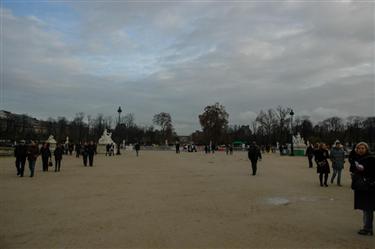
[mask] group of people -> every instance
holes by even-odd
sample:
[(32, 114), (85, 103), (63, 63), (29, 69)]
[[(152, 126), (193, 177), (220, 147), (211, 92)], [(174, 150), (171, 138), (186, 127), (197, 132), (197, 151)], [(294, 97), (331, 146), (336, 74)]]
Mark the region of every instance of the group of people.
[[(361, 235), (373, 235), (373, 223), (375, 207), (375, 156), (371, 154), (368, 144), (364, 142), (359, 142), (353, 149), (348, 156), (348, 160), (350, 164), (350, 170), (352, 178), (352, 188), (354, 191), (354, 209), (362, 210), (363, 214), (363, 227), (357, 233)], [(333, 173), (330, 180), (332, 185), (337, 175), (337, 185), (341, 187), (341, 174), (344, 167), (345, 159), (346, 155), (342, 145), (339, 140), (336, 140), (334, 145), (329, 152), (326, 143), (317, 143), (314, 147), (309, 146), (306, 151), (309, 162), (309, 167), (313, 169), (313, 157), (315, 160), (317, 168), (317, 172), (319, 175), (320, 186), (328, 187), (327, 183), (330, 170), (330, 166), (329, 161), (331, 161)], [(251, 162), (252, 170), (252, 175), (256, 175), (257, 169), (257, 161), (262, 159), (261, 150), (253, 141), (248, 148), (248, 157)], [(355, 184), (354, 180), (359, 178), (362, 184)]]
[[(42, 171), (48, 171), (48, 167), (52, 165), (52, 154), (49, 147), (49, 143), (44, 143), (40, 149), (37, 144), (33, 141), (28, 145), (23, 141), (22, 141), (15, 146), (14, 153), (16, 160), (15, 164), (17, 172), (17, 176), (23, 177), (25, 168), (26, 160), (28, 161), (30, 173), (30, 177), (34, 177), (35, 171), (35, 167), (38, 156), (41, 156), (42, 162)], [(58, 145), (54, 151), (55, 163), (55, 172), (60, 171), (63, 149), (61, 145)]]
[[(14, 155), (16, 159), (15, 165), (17, 172), (17, 176), (22, 177), (24, 176), (26, 161), (28, 161), (29, 168), (30, 172), (30, 177), (34, 177), (35, 173), (35, 167), (37, 159), (40, 155), (42, 162), (42, 171), (48, 171), (49, 167), (53, 167), (52, 157), (52, 153), (54, 157), (54, 166), (55, 172), (60, 172), (63, 155), (67, 153), (63, 144), (57, 144), (55, 149), (51, 153), (50, 144), (45, 142), (39, 149), (39, 145), (32, 141), (27, 145), (25, 141), (21, 141), (14, 147)], [(76, 157), (82, 154), (84, 166), (93, 166), (93, 162), (94, 156), (96, 152), (96, 148), (95, 144), (91, 141), (90, 143), (85, 142), (83, 145), (76, 146)]]
[[(370, 154), (370, 150), (368, 144), (364, 142), (361, 142), (356, 144), (348, 156), (348, 160), (350, 165), (349, 171), (350, 169), (352, 180), (352, 188), (354, 191), (354, 208), (363, 211), (363, 228), (357, 232), (358, 234), (365, 235), (373, 235), (373, 215), (375, 208), (375, 156)], [(328, 187), (327, 183), (330, 172), (330, 166), (329, 161), (331, 161), (333, 173), (331, 179), (331, 185), (337, 176), (337, 185), (341, 187), (341, 175), (344, 165), (346, 156), (342, 144), (337, 140), (331, 150), (329, 152), (325, 143), (316, 144), (314, 147), (310, 146), (306, 149), (306, 154), (308, 158), (310, 168), (313, 168), (313, 158), (315, 160), (319, 176), (320, 186)], [(363, 183), (364, 187), (359, 188), (354, 182), (354, 180), (359, 178)]]
[(341, 177), (342, 171), (344, 167), (345, 157), (345, 152), (342, 145), (339, 140), (336, 140), (334, 145), (330, 151), (328, 149), (326, 143), (317, 143), (313, 148), (311, 144), (306, 148), (306, 155), (308, 158), (309, 168), (313, 168), (313, 158), (314, 158), (319, 176), (320, 186), (328, 187), (328, 177), (330, 173), (330, 167), (329, 160), (331, 161), (333, 173), (330, 181), (332, 185), (337, 175), (337, 185), (341, 187)]

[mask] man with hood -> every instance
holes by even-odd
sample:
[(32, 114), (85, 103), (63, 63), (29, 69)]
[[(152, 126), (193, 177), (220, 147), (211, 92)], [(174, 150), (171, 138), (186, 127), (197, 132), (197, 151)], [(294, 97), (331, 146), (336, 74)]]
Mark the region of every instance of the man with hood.
[(248, 157), (251, 162), (252, 170), (252, 175), (256, 175), (257, 169), (257, 163), (258, 159), (261, 160), (262, 158), (260, 150), (255, 141), (253, 141), (250, 145), (248, 151)]

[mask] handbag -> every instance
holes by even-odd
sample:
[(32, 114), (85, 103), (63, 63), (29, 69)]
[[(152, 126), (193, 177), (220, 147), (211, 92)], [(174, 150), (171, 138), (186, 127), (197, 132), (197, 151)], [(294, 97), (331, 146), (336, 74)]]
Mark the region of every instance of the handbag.
[(326, 169), (330, 167), (329, 166), (327, 162), (325, 161), (321, 161), (323, 162), (319, 162), (317, 165), (317, 169), (318, 173), (322, 172), (326, 170), (328, 170)]
[(369, 182), (365, 177), (359, 174), (353, 174), (352, 177), (352, 182), (351, 187), (353, 190), (364, 191), (368, 191), (374, 187), (374, 183)]
[(48, 162), (48, 166), (51, 167), (53, 166), (53, 164), (51, 160)]

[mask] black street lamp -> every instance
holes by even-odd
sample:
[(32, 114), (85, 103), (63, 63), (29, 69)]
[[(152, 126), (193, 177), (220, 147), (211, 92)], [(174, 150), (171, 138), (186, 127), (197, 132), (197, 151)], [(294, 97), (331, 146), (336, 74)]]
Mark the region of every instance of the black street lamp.
[(291, 152), (290, 156), (294, 156), (293, 140), (293, 117), (294, 113), (292, 109), (291, 109), (290, 113), (289, 113), (291, 117)]
[[(117, 129), (119, 135), (120, 133), (120, 129), (119, 131), (120, 127), (120, 117), (122, 110), (120, 105), (117, 111), (119, 115), (118, 120), (118, 124)], [(121, 139), (119, 139), (119, 141), (117, 145), (117, 155), (118, 155), (122, 154), (120, 152), (120, 147)]]
[(117, 111), (119, 115), (118, 121), (118, 125), (120, 125), (120, 117), (122, 110), (120, 105)]

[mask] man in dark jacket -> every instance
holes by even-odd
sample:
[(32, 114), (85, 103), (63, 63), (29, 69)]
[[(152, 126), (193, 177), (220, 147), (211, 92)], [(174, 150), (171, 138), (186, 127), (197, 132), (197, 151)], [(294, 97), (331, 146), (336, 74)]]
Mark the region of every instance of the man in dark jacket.
[(95, 145), (92, 140), (91, 142), (90, 140), (90, 142), (88, 146), (88, 152), (89, 166), (92, 167), (93, 165), (94, 156), (95, 152)]
[(81, 152), (83, 159), (83, 163), (86, 168), (87, 165), (87, 160), (89, 152), (89, 146), (87, 142), (84, 142), (83, 146), (81, 148)]
[(49, 144), (47, 143), (45, 143), (42, 148), (41, 147), (40, 153), (42, 160), (42, 165), (43, 171), (48, 171), (48, 165), (49, 161), (51, 158), (51, 152), (49, 148)]
[(60, 171), (62, 156), (63, 158), (63, 149), (62, 145), (58, 144), (55, 150), (54, 149), (55, 163), (55, 172)]
[(14, 155), (16, 158), (15, 167), (16, 165), (17, 172), (17, 176), (23, 177), (27, 154), (27, 146), (26, 146), (24, 141), (21, 141), (20, 143), (15, 146)]
[(134, 146), (134, 148), (136, 152), (136, 155), (138, 158), (140, 149), (140, 144), (138, 141)]
[(31, 143), (28, 147), (27, 151), (27, 155), (29, 164), (30, 173), (30, 177), (33, 177), (34, 175), (36, 161), (39, 154), (39, 152), (38, 145), (33, 141), (31, 141)]
[(180, 146), (179, 141), (176, 141), (175, 148), (175, 150), (177, 154), (180, 153)]
[(257, 163), (258, 159), (261, 160), (262, 158), (259, 147), (257, 145), (255, 141), (253, 141), (250, 146), (248, 150), (248, 157), (251, 162), (252, 170), (252, 175), (256, 175), (257, 169)]

